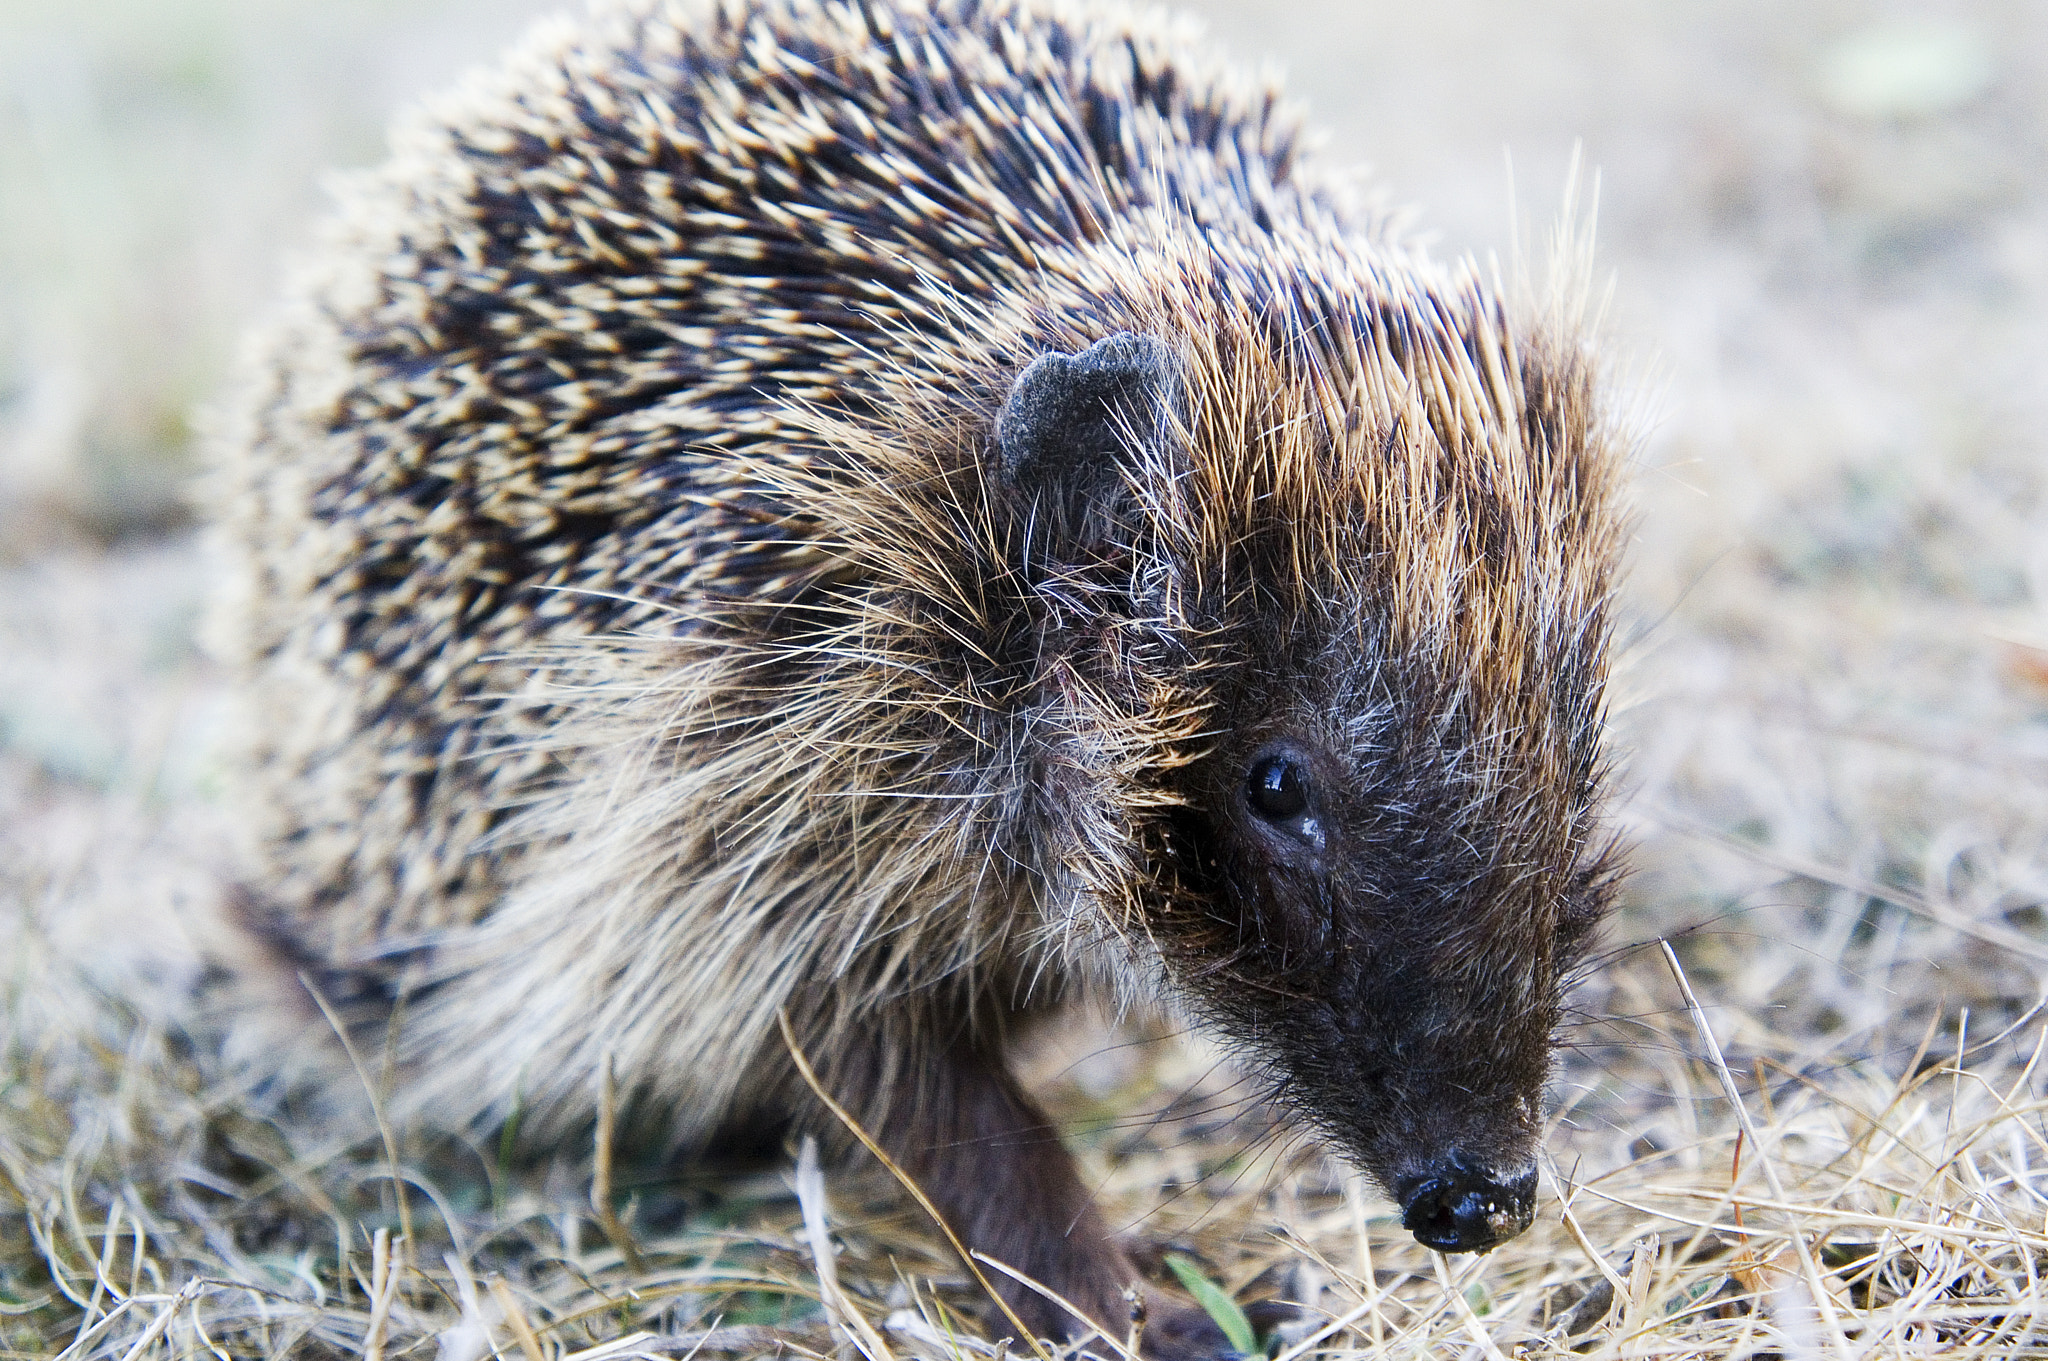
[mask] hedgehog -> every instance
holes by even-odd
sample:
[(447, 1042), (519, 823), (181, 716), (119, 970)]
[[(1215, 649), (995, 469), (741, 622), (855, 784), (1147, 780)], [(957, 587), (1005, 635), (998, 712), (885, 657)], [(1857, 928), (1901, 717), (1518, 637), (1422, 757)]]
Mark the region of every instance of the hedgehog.
[(1623, 449), (1603, 405), (1582, 307), (1431, 256), (1307, 152), (1303, 119), (1270, 78), (1239, 75), (1184, 25), (1151, 12), (1050, 0), (615, 0), (549, 27), (401, 131), (388, 166), (353, 180), (228, 408), (212, 486), (232, 567), (218, 616), (247, 696), (246, 975), (283, 980), (264, 1015), (311, 1071), (355, 1028), (392, 1047), (400, 1113), (459, 1129), (520, 1116), (522, 1137), (570, 1139), (607, 1083), (683, 1157), (736, 1131), (772, 1129), (856, 1158), (855, 1123), (921, 1187), (961, 1242), (1054, 1291), (998, 1280), (1009, 1319), (1048, 1339), (1119, 1336), (1139, 1310), (1147, 1355), (1218, 1355), (1227, 1344), (1189, 1299), (1144, 1281), (1006, 1055), (1023, 1026), (1076, 1002), (1170, 1015), (1217, 1039), (1283, 1110), (1385, 1188), (1420, 1242), (1445, 1252), (1486, 1251), (1531, 1223), (1553, 1031), (1615, 881), (1602, 736)]

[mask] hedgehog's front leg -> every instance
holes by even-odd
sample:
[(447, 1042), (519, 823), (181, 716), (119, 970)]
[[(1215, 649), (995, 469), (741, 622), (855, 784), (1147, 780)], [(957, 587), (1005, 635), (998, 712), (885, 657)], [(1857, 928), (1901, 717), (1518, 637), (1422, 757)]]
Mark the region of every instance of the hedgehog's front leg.
[[(1033, 1336), (1079, 1341), (1097, 1326), (1122, 1342), (1132, 1322), (1131, 1289), (1144, 1300), (1143, 1352), (1162, 1361), (1223, 1355), (1229, 1345), (1219, 1329), (1191, 1302), (1148, 1288), (1110, 1232), (1050, 1120), (1021, 1089), (995, 1046), (977, 1042), (956, 1018), (948, 1027), (915, 1026), (916, 1035), (877, 1033), (823, 1077), (839, 1101), (860, 1116), (872, 1137), (927, 1195), (968, 1250), (995, 1259), (1059, 1295), (1087, 1316), (1085, 1322), (1026, 1284), (984, 1265), (982, 1272)], [(821, 1110), (803, 1120), (823, 1135), (831, 1116)], [(990, 1322), (1000, 1335), (1008, 1320)], [(847, 1148), (843, 1130), (834, 1142)]]

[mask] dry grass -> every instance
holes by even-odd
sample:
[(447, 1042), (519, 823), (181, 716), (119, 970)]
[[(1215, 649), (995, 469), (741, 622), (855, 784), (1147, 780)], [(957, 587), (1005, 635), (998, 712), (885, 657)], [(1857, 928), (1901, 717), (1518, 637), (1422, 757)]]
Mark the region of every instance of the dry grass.
[[(1619, 812), (1640, 845), (1613, 957), (1586, 985), (1559, 1077), (1551, 1182), (1536, 1228), (1486, 1259), (1433, 1259), (1330, 1165), (1249, 1110), (1199, 1046), (1142, 1034), (1120, 1049), (1081, 1029), (1048, 1037), (1032, 1068), (1122, 1223), (1196, 1261), (1233, 1296), (1299, 1303), (1271, 1343), (1282, 1355), (2005, 1356), (2035, 1352), (2048, 1217), (2040, 997), (2048, 959), (2048, 219), (2048, 13), (2030, 0), (1969, 0), (1900, 48), (1850, 0), (1653, 7), (1608, 0), (1222, 7), (1215, 22), (1241, 51), (1280, 48), (1344, 147), (1365, 152), (1463, 248), (1503, 239), (1498, 147), (1512, 142), (1524, 198), (1544, 205), (1576, 135), (1605, 172), (1604, 257), (1621, 275), (1614, 331), (1654, 356), (1623, 699), (1615, 721), (1630, 785)], [(594, 1147), (531, 1151), (410, 1130), (355, 1145), (221, 1068), (188, 994), (232, 832), (213, 797), (220, 689), (189, 640), (207, 576), (171, 497), (187, 458), (183, 420), (307, 209), (314, 167), (368, 160), (387, 105), (500, 43), (518, 7), (454, 1), (405, 9), (108, 0), (75, 10), (0, 7), (0, 553), (0, 1351), (41, 1358), (356, 1354), (374, 1358), (979, 1353), (1001, 1331), (934, 1229), (879, 1171), (799, 1183), (790, 1169), (674, 1169), (613, 1149), (609, 1193), (593, 1199)], [(1668, 936), (1699, 1009), (1655, 942)]]
[[(2036, 1071), (2048, 1035), (2037, 1016), (1982, 1038), (1936, 1027), (1897, 1065), (1742, 1042), (1744, 1072), (1726, 1069), (1702, 1040), (1704, 1016), (1681, 1009), (1658, 1012), (1637, 1051), (1657, 1088), (1623, 1105), (1670, 1122), (1631, 1162), (1595, 1174), (1561, 1163), (1536, 1229), (1488, 1258), (1445, 1259), (1417, 1248), (1380, 1203), (1315, 1156), (1219, 1115), (1234, 1104), (1187, 1045), (1071, 1066), (1057, 1049), (1040, 1059), (1108, 1200), (1153, 1239), (1193, 1256), (1231, 1293), (1300, 1305), (1267, 1342), (1278, 1356), (1363, 1350), (1386, 1355), (1792, 1356), (2019, 1355), (2034, 1344), (2047, 1203), (2031, 1163), (2048, 1160)], [(830, 1247), (821, 1257), (788, 1171), (685, 1173), (624, 1159), (613, 1168), (606, 1216), (593, 1210), (589, 1149), (522, 1164), (504, 1148), (404, 1135), (341, 1147), (220, 1079), (204, 1050), (104, 998), (91, 1027), (64, 1027), (64, 1044), (10, 1054), (0, 1181), (12, 1203), (0, 1222), (0, 1326), (15, 1354), (93, 1357), (320, 1354), (569, 1357), (778, 1352), (936, 1358), (988, 1350), (979, 1338), (1004, 1331), (935, 1232), (878, 1173), (814, 1185), (805, 1197)], [(1590, 1093), (1569, 1116), (1616, 1116)], [(1726, 1089), (1739, 1093), (1746, 1117), (1731, 1120)]]

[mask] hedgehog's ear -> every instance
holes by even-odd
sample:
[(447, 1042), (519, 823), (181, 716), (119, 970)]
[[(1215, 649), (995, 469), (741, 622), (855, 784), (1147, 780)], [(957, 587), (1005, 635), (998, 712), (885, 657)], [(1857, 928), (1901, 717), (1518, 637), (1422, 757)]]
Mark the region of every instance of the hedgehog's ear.
[(1073, 563), (1108, 546), (1126, 518), (1127, 485), (1146, 463), (1167, 454), (1184, 397), (1178, 363), (1171, 349), (1156, 338), (1124, 331), (1097, 342), (1075, 355), (1048, 353), (1034, 360), (1016, 380), (998, 416), (996, 430), (997, 475), (1029, 508), (1035, 552)]

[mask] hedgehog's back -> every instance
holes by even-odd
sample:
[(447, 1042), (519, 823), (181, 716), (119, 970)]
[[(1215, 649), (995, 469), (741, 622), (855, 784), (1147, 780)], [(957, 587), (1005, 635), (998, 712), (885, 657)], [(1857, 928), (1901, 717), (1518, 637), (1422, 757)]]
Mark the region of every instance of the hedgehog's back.
[(1250, 239), (1304, 220), (1334, 232), (1333, 210), (1298, 184), (1295, 123), (1269, 88), (1234, 77), (1162, 20), (1048, 4), (833, 5), (793, 2), (621, 11), (540, 32), (519, 54), (410, 124), (389, 167), (356, 183), (298, 282), (297, 302), (255, 361), (222, 449), (221, 478), (242, 586), (223, 620), (250, 668), (262, 857), (254, 917), (308, 961), (360, 957), (487, 914), (529, 846), (505, 821), (560, 779), (572, 709), (507, 700), (530, 686), (534, 651), (610, 630), (699, 630), (708, 613), (802, 597), (834, 559), (761, 483), (758, 464), (812, 460), (818, 412), (887, 427), (905, 375), (992, 417), (1006, 369), (1028, 357), (1049, 316), (1067, 330), (1107, 303), (1098, 259), (1170, 221), (1179, 229)]

